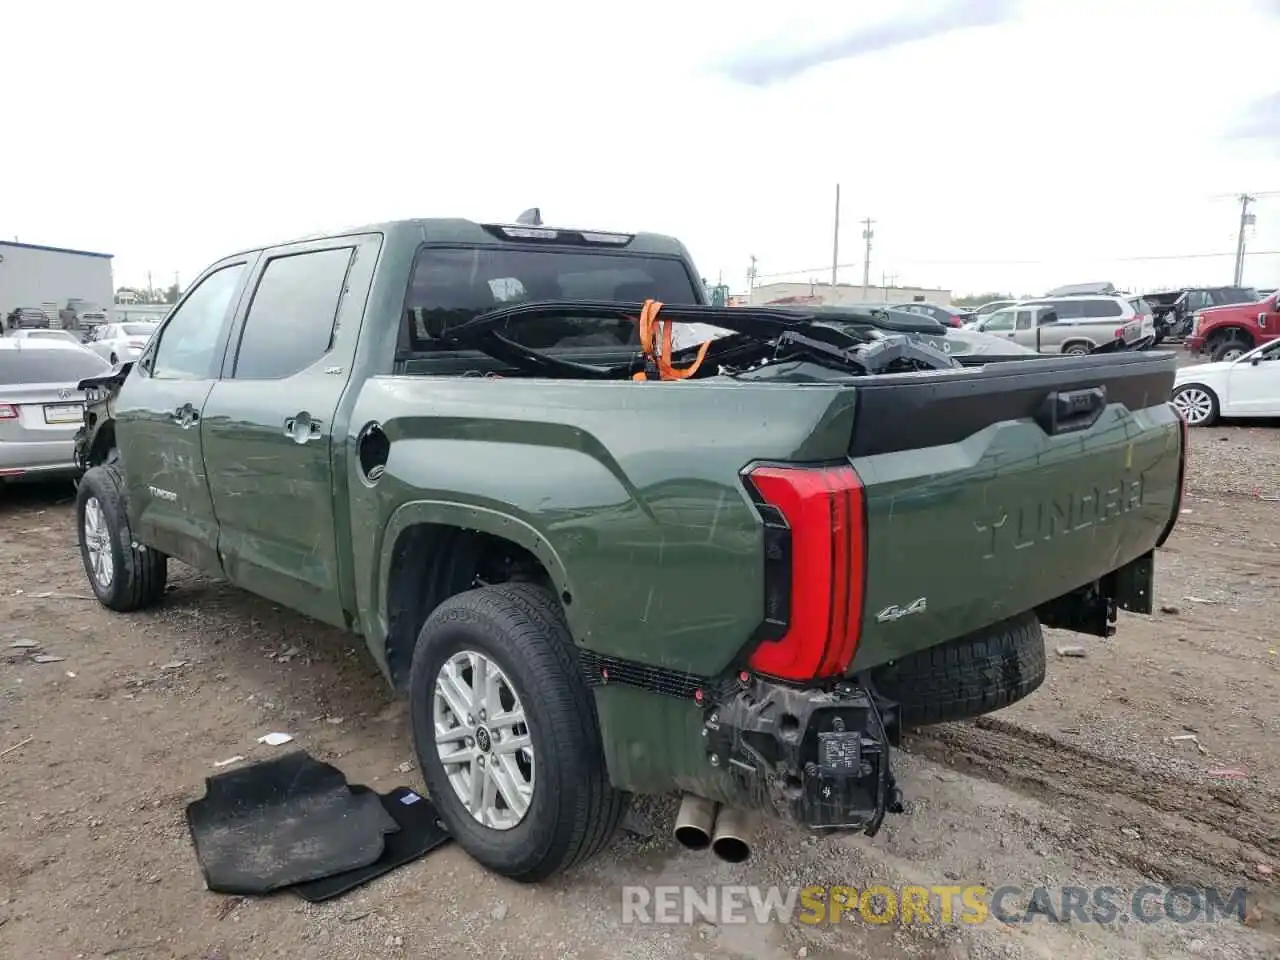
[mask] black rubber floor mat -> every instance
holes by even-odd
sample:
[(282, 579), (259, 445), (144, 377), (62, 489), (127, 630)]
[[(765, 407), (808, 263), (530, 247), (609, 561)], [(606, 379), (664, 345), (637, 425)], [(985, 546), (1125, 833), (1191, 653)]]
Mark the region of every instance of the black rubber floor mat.
[(379, 860), (385, 849), (385, 835), (399, 829), (375, 793), (353, 791), (339, 769), (316, 760), (303, 751), (294, 751), (275, 759), (206, 778), (206, 796), (186, 806), (187, 821), (208, 887), (214, 891), (239, 894), (259, 894), (367, 866)]
[[(298, 895), (311, 902), (319, 902), (339, 896), (378, 877), (424, 856), (450, 839), (431, 801), (407, 787), (400, 787), (379, 797), (386, 811), (399, 825), (399, 830), (386, 836), (386, 844), (382, 856), (370, 865), (297, 885), (292, 888)], [(366, 787), (353, 785), (351, 789), (356, 792), (369, 791)]]

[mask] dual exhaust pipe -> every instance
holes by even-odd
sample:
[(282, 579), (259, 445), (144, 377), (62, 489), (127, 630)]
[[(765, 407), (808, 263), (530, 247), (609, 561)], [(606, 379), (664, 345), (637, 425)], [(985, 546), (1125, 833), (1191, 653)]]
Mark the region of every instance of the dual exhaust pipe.
[(713, 801), (690, 794), (684, 794), (678, 811), (674, 833), (676, 840), (690, 850), (704, 850), (709, 846), (715, 855), (726, 862), (739, 863), (746, 861), (750, 855), (749, 837), (754, 819), (748, 811), (725, 807)]

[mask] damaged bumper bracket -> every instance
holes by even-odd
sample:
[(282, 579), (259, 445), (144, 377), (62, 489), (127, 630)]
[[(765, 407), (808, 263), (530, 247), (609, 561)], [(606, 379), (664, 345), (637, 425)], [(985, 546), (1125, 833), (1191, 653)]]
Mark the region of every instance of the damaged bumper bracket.
[(706, 709), (703, 734), (711, 764), (726, 769), (735, 779), (737, 788), (783, 819), (817, 830), (860, 830), (870, 836), (878, 832), (886, 812), (902, 811), (901, 795), (890, 769), (891, 745), (882, 708), (888, 706), (857, 684), (843, 683), (830, 691), (796, 689), (756, 679), (739, 691)]

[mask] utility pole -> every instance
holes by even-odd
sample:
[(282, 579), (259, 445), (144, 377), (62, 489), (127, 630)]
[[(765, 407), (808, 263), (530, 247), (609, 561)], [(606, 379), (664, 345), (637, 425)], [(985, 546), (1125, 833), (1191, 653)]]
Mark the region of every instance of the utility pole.
[(837, 284), (837, 274), (839, 258), (840, 201), (840, 184), (837, 182), (835, 192), (835, 202), (832, 271), (831, 272), (831, 284), (833, 291)]
[(751, 302), (752, 296), (754, 290), (755, 282), (758, 273), (757, 266), (758, 258), (753, 253), (750, 257), (750, 265), (747, 273), (747, 277), (749, 286), (748, 291), (748, 302)]
[(862, 300), (866, 301), (869, 284), (872, 241), (874, 234), (872, 227), (875, 221), (868, 217), (862, 220), (864, 228), (862, 234), (865, 244)]
[(1256, 198), (1246, 193), (1241, 193), (1238, 198), (1241, 204), (1240, 220), (1239, 224), (1233, 284), (1237, 287), (1241, 285), (1243, 276), (1243, 266), (1245, 247), (1245, 228), (1256, 221), (1256, 217), (1248, 212), (1249, 204), (1255, 202)]

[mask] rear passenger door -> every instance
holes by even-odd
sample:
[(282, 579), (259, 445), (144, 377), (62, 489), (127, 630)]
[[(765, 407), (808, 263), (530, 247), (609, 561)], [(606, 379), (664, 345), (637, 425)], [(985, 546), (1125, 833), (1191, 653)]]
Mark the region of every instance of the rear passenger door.
[(209, 395), (201, 425), (214, 509), (219, 523), (218, 550), (228, 578), (238, 585), (328, 623), (345, 626), (334, 500), (346, 501), (345, 473), (334, 465), (345, 452), (344, 437), (335, 430), (335, 420), (351, 371), (379, 237), (357, 236), (285, 246), (265, 252), (251, 280), (245, 306), (233, 329), (221, 378)]

